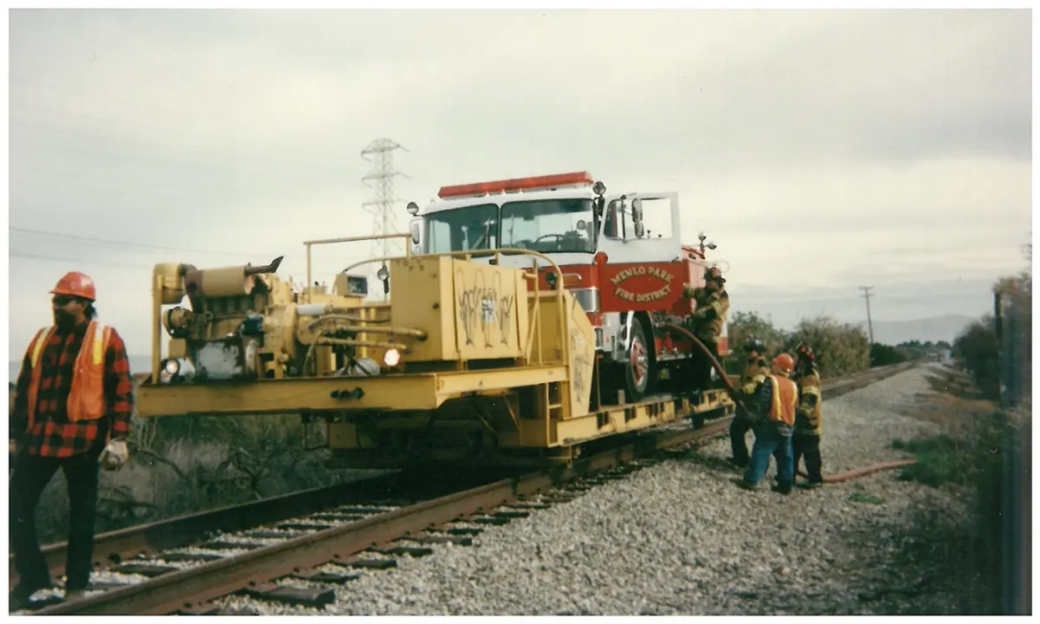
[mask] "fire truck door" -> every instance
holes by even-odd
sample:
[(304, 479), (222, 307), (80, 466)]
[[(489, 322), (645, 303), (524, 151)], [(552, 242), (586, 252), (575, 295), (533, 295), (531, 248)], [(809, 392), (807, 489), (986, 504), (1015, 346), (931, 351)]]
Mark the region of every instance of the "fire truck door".
[(678, 193), (631, 193), (606, 197), (604, 217), (601, 223), (598, 250), (607, 254), (610, 263), (659, 262), (672, 262), (681, 255), (681, 235), (679, 226)]

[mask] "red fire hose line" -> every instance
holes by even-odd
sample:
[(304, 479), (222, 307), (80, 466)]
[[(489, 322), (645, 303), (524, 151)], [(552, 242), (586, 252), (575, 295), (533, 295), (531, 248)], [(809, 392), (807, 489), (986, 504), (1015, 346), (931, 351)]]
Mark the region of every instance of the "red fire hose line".
[[(824, 483), (833, 483), (842, 482), (854, 479), (884, 470), (915, 464), (917, 460), (910, 459), (879, 463), (845, 472), (837, 475), (828, 475), (823, 477)], [(736, 391), (729, 379), (724, 369), (703, 343), (690, 332), (684, 328), (670, 323), (661, 324), (662, 328), (679, 332), (689, 338), (708, 358), (722, 379), (734, 400), (742, 407), (745, 407), (736, 396)], [(798, 471), (798, 475), (804, 478), (808, 478), (807, 474), (802, 471)]]
[[(901, 460), (879, 463), (845, 472), (837, 475), (826, 475), (822, 478), (824, 483), (833, 483), (842, 482), (854, 479), (884, 470), (891, 469), (916, 464), (918, 460), (910, 459), (908, 460)], [(796, 473), (802, 477), (807, 479), (808, 475), (804, 472), (800, 470)]]

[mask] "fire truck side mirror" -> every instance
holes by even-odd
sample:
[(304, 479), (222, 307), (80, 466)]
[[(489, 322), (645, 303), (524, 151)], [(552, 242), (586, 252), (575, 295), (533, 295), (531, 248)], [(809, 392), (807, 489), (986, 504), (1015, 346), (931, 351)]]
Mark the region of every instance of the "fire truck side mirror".
[(641, 200), (637, 198), (632, 200), (632, 215), (634, 230), (634, 232), (637, 238), (642, 238), (645, 234), (645, 227), (643, 221), (643, 210)]

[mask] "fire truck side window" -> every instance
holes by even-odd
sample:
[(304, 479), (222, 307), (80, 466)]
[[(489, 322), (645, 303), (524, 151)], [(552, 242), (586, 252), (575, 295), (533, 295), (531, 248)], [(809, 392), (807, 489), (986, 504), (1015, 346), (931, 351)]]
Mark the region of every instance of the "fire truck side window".
[(450, 251), (467, 251), (497, 248), (498, 244), (498, 231), (497, 206), (493, 204), (480, 205), (448, 210), (430, 214), (427, 218), (427, 253), (442, 253)]

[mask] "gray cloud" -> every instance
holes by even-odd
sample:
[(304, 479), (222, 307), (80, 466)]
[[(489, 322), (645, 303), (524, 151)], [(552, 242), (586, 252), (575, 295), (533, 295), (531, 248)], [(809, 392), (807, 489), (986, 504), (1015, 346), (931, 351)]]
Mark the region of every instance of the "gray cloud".
[[(728, 262), (735, 307), (782, 305), (786, 315), (819, 309), (857, 315), (856, 286), (871, 278), (881, 287), (917, 283), (909, 299), (891, 299), (893, 314), (938, 314), (952, 305), (985, 310), (984, 282), (1020, 268), (1031, 206), (1031, 27), (1027, 11), (644, 11), (488, 12), (448, 11), (12, 11), (10, 45), (10, 222), (16, 227), (141, 245), (123, 247), (16, 231), (10, 232), (11, 355), (17, 358), (35, 328), (48, 321), (47, 290), (69, 268), (90, 271), (103, 291), (102, 313), (128, 336), (133, 352), (147, 352), (148, 270), (155, 262), (175, 260), (217, 266), (287, 257), (282, 274), (300, 280), (304, 272), (302, 240), (366, 234), (373, 218), (359, 208), (373, 193), (360, 182), (371, 166), (358, 155), (374, 138), (388, 136), (411, 150), (396, 153), (398, 197), (424, 203), (444, 184), (559, 171), (590, 170), (612, 190), (678, 190), (688, 242), (702, 229), (720, 244), (717, 256)], [(371, 251), (370, 244), (316, 250), (314, 271), (321, 279)], [(792, 285), (838, 289), (790, 296)], [(408, 223), (401, 202), (397, 226)]]

